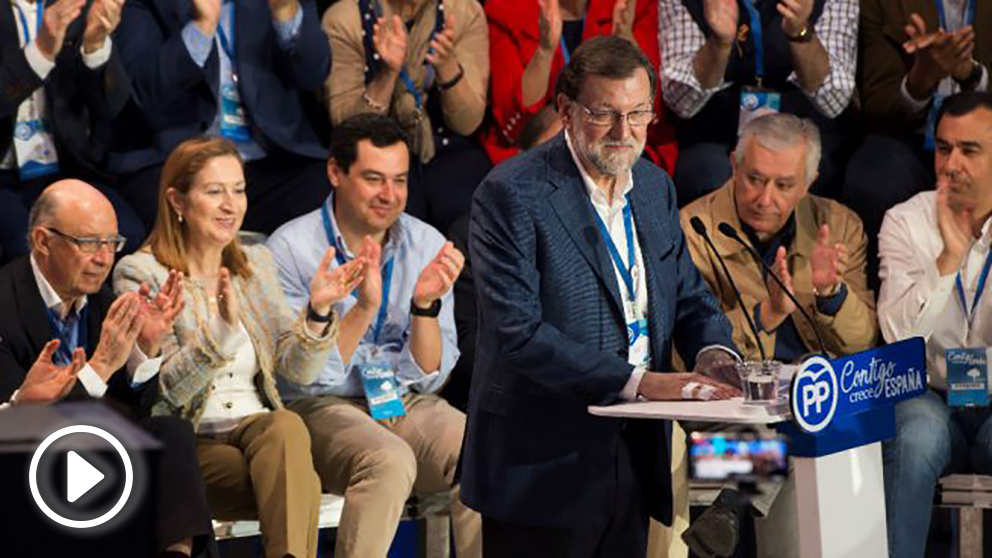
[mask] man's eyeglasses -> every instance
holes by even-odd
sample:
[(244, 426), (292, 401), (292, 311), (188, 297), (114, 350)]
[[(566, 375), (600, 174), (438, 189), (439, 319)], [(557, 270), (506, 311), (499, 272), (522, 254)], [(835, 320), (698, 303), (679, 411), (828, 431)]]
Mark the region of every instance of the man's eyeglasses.
[(45, 227), (50, 231), (54, 233), (58, 236), (76, 245), (82, 253), (92, 254), (108, 249), (114, 253), (120, 252), (123, 248), (126, 242), (126, 238), (119, 235), (109, 238), (104, 239), (93, 237), (78, 237), (64, 233), (52, 227)]
[(578, 101), (574, 101), (584, 112), (586, 122), (593, 125), (602, 127), (611, 126), (622, 118), (626, 118), (630, 126), (635, 127), (641, 127), (649, 125), (655, 118), (654, 110), (648, 109), (635, 110), (626, 113), (622, 113), (610, 110), (593, 110)]

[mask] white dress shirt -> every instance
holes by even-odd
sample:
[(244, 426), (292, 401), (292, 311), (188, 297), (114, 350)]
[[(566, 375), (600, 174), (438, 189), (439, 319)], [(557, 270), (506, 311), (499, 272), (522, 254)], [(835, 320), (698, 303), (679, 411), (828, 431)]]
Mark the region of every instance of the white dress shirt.
[[(878, 304), (878, 316), (883, 337), (889, 343), (920, 335), (925, 339), (929, 385), (940, 390), (947, 390), (945, 349), (987, 347), (992, 346), (992, 297), (987, 283), (970, 326), (956, 287), (956, 273), (940, 277), (935, 263), (944, 246), (938, 227), (936, 211), (936, 191), (922, 192), (886, 212), (879, 237), (880, 277), (882, 282)], [(960, 270), (968, 307), (973, 304), (978, 281), (992, 242), (989, 219), (983, 226), (981, 236), (972, 245)]]

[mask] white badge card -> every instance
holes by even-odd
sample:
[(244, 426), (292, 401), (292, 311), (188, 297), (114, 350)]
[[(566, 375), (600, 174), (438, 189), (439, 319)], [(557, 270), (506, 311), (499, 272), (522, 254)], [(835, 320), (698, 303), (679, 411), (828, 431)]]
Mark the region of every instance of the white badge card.
[(251, 135), (247, 117), (235, 82), (222, 85), (221, 90), (221, 108), (220, 131), (221, 136), (228, 138), (237, 143), (245, 144), (251, 142)]
[(32, 120), (19, 120), (15, 125), (13, 142), (20, 180), (27, 180), (56, 173), (59, 169), (57, 156), (51, 134), (44, 121), (37, 119)]
[(772, 114), (780, 112), (781, 106), (781, 96), (779, 92), (767, 89), (746, 86), (741, 90), (740, 99), (739, 121), (738, 134), (740, 134), (745, 126), (754, 119), (767, 114)]
[(947, 400), (949, 407), (984, 407), (988, 405), (988, 374), (987, 353), (985, 348), (958, 348), (956, 349), (947, 349), (945, 353), (948, 387)]
[(405, 415), (405, 408), (399, 392), (399, 383), (392, 368), (388, 365), (371, 363), (357, 365), (361, 374), (364, 389), (367, 401), (372, 418), (379, 420), (400, 417)]

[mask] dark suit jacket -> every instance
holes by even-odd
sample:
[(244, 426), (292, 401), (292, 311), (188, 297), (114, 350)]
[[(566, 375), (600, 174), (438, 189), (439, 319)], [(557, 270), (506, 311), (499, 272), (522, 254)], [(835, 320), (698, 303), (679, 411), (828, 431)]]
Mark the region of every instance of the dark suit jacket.
[[(34, 277), (28, 256), (9, 263), (0, 272), (0, 325), (0, 401), (7, 401), (22, 383), (26, 374), (37, 358), (45, 344), (54, 337), (48, 317), (46, 306)], [(152, 394), (130, 388), (126, 370), (120, 370), (111, 378), (105, 398), (116, 410), (133, 417), (141, 415), (142, 401), (150, 402)], [(109, 288), (105, 287), (97, 293), (88, 296), (87, 343), (85, 348), (87, 357), (91, 357), (99, 343), (102, 324), (107, 311), (115, 297)], [(86, 399), (90, 397), (81, 383), (77, 382), (66, 399)], [(148, 382), (149, 388), (154, 389), (155, 382)]]
[[(102, 142), (92, 141), (91, 131), (95, 120), (109, 120), (121, 111), (130, 96), (130, 87), (114, 43), (109, 61), (97, 70), (90, 70), (83, 61), (80, 50), (86, 11), (69, 27), (63, 47), (56, 59), (56, 65), (45, 81), (41, 80), (28, 64), (19, 43), (16, 19), (9, 3), (0, 7), (0, 154), (5, 153), (11, 143), (18, 106), (40, 87), (44, 87), (60, 161), (64, 163), (66, 158), (95, 170), (104, 157), (105, 147)], [(46, 0), (47, 5), (53, 4), (55, 0)]]
[[(202, 69), (190, 57), (181, 35), (182, 28), (193, 18), (192, 3), (187, 0), (129, 0), (125, 5), (117, 36), (124, 66), (132, 77), (136, 104), (153, 137), (154, 145), (146, 149), (131, 149), (114, 160), (115, 171), (128, 172), (162, 162), (176, 145), (206, 131), (217, 115), (219, 104), (219, 49), (214, 47)], [(330, 70), (331, 58), (328, 40), (322, 31), (313, 0), (301, 0), (303, 19), (297, 38), (286, 51), (279, 46), (267, 0), (239, 0), (235, 3), (236, 61), (242, 101), (255, 130), (263, 133), (262, 144), (304, 156), (323, 159), (328, 155), (305, 115), (301, 95), (319, 92)]]
[[(902, 81), (913, 65), (914, 56), (905, 54), (902, 45), (908, 38), (903, 29), (913, 13), (921, 14), (929, 31), (936, 29), (940, 23), (934, 0), (861, 0), (860, 12), (858, 80), (863, 108), (870, 131), (897, 134), (911, 134), (922, 128), (928, 112), (911, 113), (901, 101), (900, 89)], [(976, 0), (976, 13), (974, 22), (976, 47), (972, 57), (992, 71), (992, 4), (986, 1)]]
[[(651, 515), (668, 524), (671, 518), (670, 424), (663, 421), (628, 421), (590, 416), (586, 406), (616, 403), (634, 368), (627, 361), (628, 341), (618, 285), (612, 263), (594, 220), (594, 209), (561, 133), (557, 138), (499, 166), (490, 173), (475, 194), (469, 235), (479, 307), (479, 327), (475, 372), (470, 399), (462, 476), (462, 497), (469, 506), (496, 520), (535, 526), (575, 528), (603, 518), (614, 485), (619, 443), (626, 443)], [(672, 340), (691, 368), (699, 350), (712, 343), (732, 347), (730, 324), (693, 264), (679, 224), (674, 187), (665, 172), (642, 159), (635, 165), (631, 203), (648, 284), (652, 370), (671, 370)]]

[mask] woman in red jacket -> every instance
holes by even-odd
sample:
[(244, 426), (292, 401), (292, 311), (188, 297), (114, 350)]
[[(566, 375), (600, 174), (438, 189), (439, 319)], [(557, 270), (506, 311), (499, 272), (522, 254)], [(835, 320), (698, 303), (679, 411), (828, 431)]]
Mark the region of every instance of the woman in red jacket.
[[(569, 55), (583, 40), (596, 35), (615, 34), (636, 43), (658, 69), (659, 61), (657, 0), (636, 0), (636, 5), (630, 5), (631, 0), (486, 0), (485, 7), (489, 28), (492, 95), (491, 100), (492, 120), (483, 134), (483, 143), (494, 165), (520, 152), (520, 135), (531, 118), (546, 105), (554, 102), (554, 88), (556, 77), (569, 59)], [(661, 167), (669, 172), (673, 169), (677, 152), (674, 131), (664, 118), (660, 94), (654, 99), (658, 121), (650, 127), (645, 152)]]

